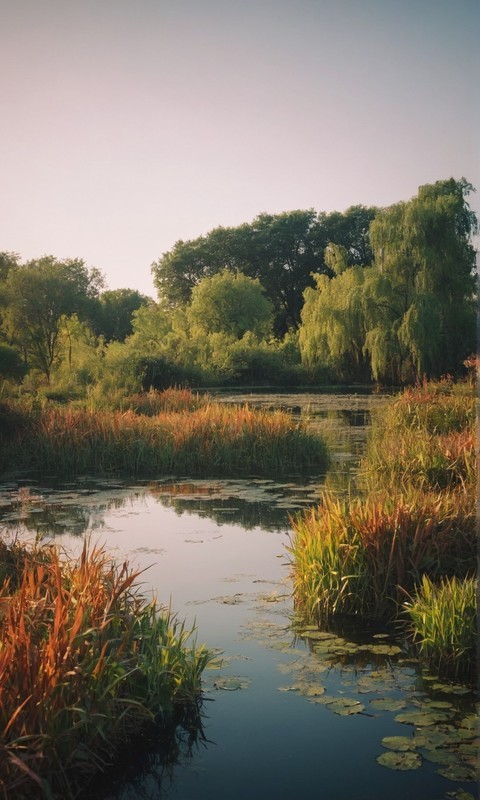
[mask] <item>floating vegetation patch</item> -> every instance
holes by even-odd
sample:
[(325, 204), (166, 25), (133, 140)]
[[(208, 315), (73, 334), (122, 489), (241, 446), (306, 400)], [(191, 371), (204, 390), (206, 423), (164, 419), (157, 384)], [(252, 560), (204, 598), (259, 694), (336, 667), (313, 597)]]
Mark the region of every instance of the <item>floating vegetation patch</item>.
[(383, 766), (395, 770), (411, 770), (419, 768), (421, 765), (421, 758), (419, 754), (415, 752), (386, 752), (376, 758), (377, 762)]
[(230, 676), (220, 676), (214, 680), (213, 685), (214, 689), (228, 691), (234, 691), (246, 689), (251, 685), (251, 681), (248, 677)]

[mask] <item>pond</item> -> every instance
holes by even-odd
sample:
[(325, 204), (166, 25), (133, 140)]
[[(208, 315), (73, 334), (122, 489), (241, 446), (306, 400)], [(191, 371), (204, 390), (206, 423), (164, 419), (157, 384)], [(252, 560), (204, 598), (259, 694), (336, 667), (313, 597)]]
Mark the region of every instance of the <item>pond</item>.
[[(161, 743), (133, 751), (129, 764), (97, 792), (99, 800), (175, 799), (180, 800), (243, 800), (248, 797), (280, 800), (324, 797), (328, 800), (403, 800), (407, 797), (431, 800), (479, 797), (473, 771), (476, 754), (475, 696), (465, 685), (446, 685), (433, 675), (425, 674), (407, 651), (398, 631), (358, 625), (321, 631), (297, 624), (290, 591), (288, 557), (290, 515), (316, 503), (325, 483), (340, 490), (352, 476), (363, 446), (370, 409), (383, 398), (370, 395), (261, 395), (247, 398), (252, 402), (289, 408), (296, 414), (308, 414), (311, 424), (328, 431), (334, 454), (333, 468), (327, 476), (312, 476), (307, 482), (293, 479), (193, 480), (184, 475), (135, 484), (82, 477), (73, 484), (44, 486), (27, 480), (0, 485), (0, 522), (2, 535), (26, 538), (39, 534), (56, 539), (69, 553), (79, 553), (85, 535), (107, 546), (118, 560), (127, 558), (145, 572), (141, 577), (144, 593), (153, 592), (196, 629), (196, 638), (218, 652), (204, 676), (203, 732), (179, 732), (175, 763), (166, 763)], [(240, 397), (223, 395), (225, 402)]]

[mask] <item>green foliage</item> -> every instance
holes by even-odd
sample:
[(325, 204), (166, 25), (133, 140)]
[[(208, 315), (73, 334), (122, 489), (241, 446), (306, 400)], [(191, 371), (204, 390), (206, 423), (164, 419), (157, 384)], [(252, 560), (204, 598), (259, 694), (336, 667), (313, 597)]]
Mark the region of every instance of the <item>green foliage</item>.
[(4, 326), (11, 341), (25, 353), (29, 365), (41, 370), (48, 382), (53, 368), (59, 357), (63, 319), (74, 314), (87, 318), (91, 310), (93, 301), (97, 296), (102, 280), (98, 270), (88, 270), (82, 260), (69, 260), (60, 262), (51, 256), (47, 256), (10, 270), (4, 285), (4, 296), (7, 304), (4, 313)]
[[(464, 359), (474, 349), (475, 335), (474, 279), (475, 251), (470, 239), (477, 229), (477, 220), (465, 199), (474, 188), (464, 180), (455, 181), (451, 179), (419, 188), (418, 195), (407, 203), (400, 203), (379, 212), (372, 222), (370, 231), (374, 260), (372, 267), (362, 270), (349, 268), (345, 250), (333, 245), (328, 246), (325, 258), (335, 275), (328, 283), (325, 277), (316, 279), (316, 289), (306, 289), (300, 336), (302, 357), (311, 370), (314, 365), (332, 365), (340, 378), (344, 370), (361, 366), (365, 376), (392, 383), (413, 382), (425, 375), (437, 377), (447, 373), (458, 374)], [(368, 372), (362, 361), (367, 358)]]
[(187, 309), (187, 317), (194, 333), (198, 331), (207, 334), (223, 333), (240, 340), (248, 331), (259, 337), (267, 335), (271, 329), (272, 319), (271, 304), (265, 297), (259, 281), (250, 278), (239, 272), (233, 273), (226, 269), (211, 278), (204, 278), (192, 291), (191, 302)]
[(315, 276), (316, 288), (307, 289), (305, 293), (305, 303), (302, 313), (302, 325), (299, 332), (299, 343), (303, 361), (309, 370), (314, 370), (319, 365), (333, 370), (339, 379), (362, 377), (365, 372), (363, 353), (364, 328), (361, 300), (366, 271), (359, 267), (353, 267), (342, 272), (335, 279), (329, 279), (325, 276)]
[(98, 318), (92, 321), (95, 334), (103, 336), (106, 342), (113, 340), (124, 342), (127, 336), (133, 334), (133, 316), (134, 312), (147, 306), (149, 301), (147, 297), (136, 290), (128, 289), (118, 289), (103, 292), (99, 297)]
[(29, 369), (21, 357), (20, 353), (14, 348), (8, 345), (0, 343), (0, 377), (12, 379), (15, 381), (21, 381)]
[(412, 635), (423, 658), (427, 660), (431, 668), (437, 670), (440, 674), (468, 676), (475, 673), (476, 657), (477, 623), (477, 581), (471, 577), (460, 580), (455, 577), (442, 579), (437, 585), (424, 575), (414, 598), (403, 606), (411, 622)]
[(311, 273), (332, 274), (324, 259), (324, 251), (329, 242), (344, 247), (349, 265), (370, 263), (371, 257), (368, 238), (369, 224), (375, 214), (375, 210), (356, 205), (344, 213), (318, 214), (312, 209), (305, 211), (297, 210), (275, 215), (261, 214), (250, 223), (246, 223), (234, 228), (216, 228), (206, 235), (192, 241), (178, 241), (172, 249), (153, 264), (152, 269), (161, 304), (169, 308), (177, 308), (189, 302), (193, 288), (205, 277), (211, 277), (226, 268), (233, 272), (237, 270), (250, 277), (259, 279), (274, 309), (274, 331), (277, 336), (283, 336), (289, 328), (298, 326), (305, 288), (312, 285)]

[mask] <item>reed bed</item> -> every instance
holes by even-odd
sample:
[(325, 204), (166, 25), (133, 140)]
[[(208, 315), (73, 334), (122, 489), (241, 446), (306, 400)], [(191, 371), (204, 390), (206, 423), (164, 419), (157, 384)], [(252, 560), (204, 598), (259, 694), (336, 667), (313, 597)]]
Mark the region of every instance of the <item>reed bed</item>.
[(13, 589), (13, 568), (0, 589), (0, 795), (8, 799), (39, 798), (68, 800), (75, 797), (98, 772), (102, 771), (124, 744), (158, 722), (167, 724), (178, 707), (198, 706), (201, 674), (209, 659), (207, 650), (186, 644), (191, 634), (171, 614), (139, 594), (136, 584), (138, 575), (125, 564), (116, 566), (102, 549), (85, 545), (79, 561), (73, 563), (61, 560), (58, 550), (52, 547), (16, 550), (18, 588)]
[(444, 575), (461, 575), (474, 568), (476, 521), (474, 499), (462, 492), (443, 493), (430, 491), (411, 491), (404, 494), (384, 493), (363, 498), (339, 498), (326, 494), (321, 505), (293, 519), (293, 533), (289, 550), (293, 566), (294, 595), (297, 603), (309, 617), (324, 619), (336, 614), (358, 614), (375, 617), (395, 616), (407, 592), (411, 593), (426, 573), (435, 579)]
[(308, 432), (303, 424), (295, 423), (287, 413), (208, 403), (192, 411), (166, 411), (151, 417), (128, 411), (93, 411), (59, 407), (47, 407), (29, 415), (27, 424), (11, 439), (4, 439), (0, 457), (0, 469), (6, 470), (13, 462), (19, 468), (71, 475), (85, 473), (171, 474), (208, 475), (224, 475), (263, 474), (324, 469), (328, 462), (327, 448), (319, 436)]
[(413, 600), (405, 604), (405, 611), (411, 622), (412, 637), (418, 648), (421, 656), (441, 675), (460, 677), (469, 676), (475, 673), (477, 650), (476, 646), (477, 626), (477, 582), (472, 576), (459, 581), (456, 577), (443, 579), (439, 583), (435, 583), (424, 575)]
[(365, 458), (362, 464), (361, 477), (366, 488), (374, 487), (381, 483), (385, 485), (415, 485), (442, 489), (462, 485), (467, 491), (473, 491), (476, 480), (475, 396), (469, 383), (455, 384), (446, 381), (429, 384), (419, 388), (407, 390), (375, 416)]
[(146, 392), (143, 392), (128, 396), (121, 401), (121, 410), (132, 410), (136, 413), (151, 416), (166, 412), (182, 412), (193, 411), (208, 404), (209, 400), (207, 395), (192, 392), (190, 389), (182, 389), (173, 387), (160, 391), (152, 389)]

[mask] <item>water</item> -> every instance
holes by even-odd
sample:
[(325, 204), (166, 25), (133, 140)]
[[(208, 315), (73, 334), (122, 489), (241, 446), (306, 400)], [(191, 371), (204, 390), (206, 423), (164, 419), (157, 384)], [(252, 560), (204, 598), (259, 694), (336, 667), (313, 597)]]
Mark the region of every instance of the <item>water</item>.
[[(376, 398), (356, 396), (348, 407), (347, 397), (338, 398), (339, 413), (334, 415), (335, 398), (321, 398), (317, 409), (308, 398), (308, 411), (314, 424), (327, 426), (336, 443), (334, 475), (312, 477), (311, 481), (166, 479), (137, 485), (85, 478), (65, 487), (32, 485), (30, 501), (18, 503), (17, 484), (0, 486), (0, 520), (4, 535), (34, 537), (38, 532), (59, 542), (72, 554), (80, 550), (85, 534), (106, 545), (118, 560), (126, 558), (143, 570), (143, 591), (153, 592), (197, 629), (197, 639), (219, 651), (213, 668), (205, 672), (202, 738), (179, 734), (176, 764), (167, 767), (160, 742), (133, 754), (127, 767), (99, 793), (105, 800), (170, 799), (183, 800), (319, 798), (330, 800), (402, 800), (406, 797), (439, 800), (463, 789), (478, 798), (477, 786), (458, 767), (472, 769), (474, 696), (462, 687), (446, 687), (432, 676), (424, 675), (404, 650), (404, 643), (390, 630), (337, 629), (321, 639), (316, 631), (293, 629), (288, 560), (289, 515), (313, 504), (326, 481), (340, 486), (355, 466), (356, 448), (361, 449), (366, 427), (354, 423), (364, 420)], [(381, 744), (385, 736), (417, 737), (418, 768), (400, 771), (381, 766), (376, 757), (393, 752)], [(405, 723), (395, 719), (401, 713), (420, 712), (430, 714)], [(301, 413), (306, 406), (296, 394), (294, 403), (282, 403)], [(431, 757), (453, 763), (433, 763)]]

